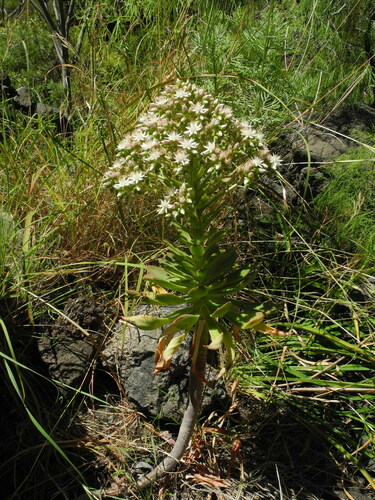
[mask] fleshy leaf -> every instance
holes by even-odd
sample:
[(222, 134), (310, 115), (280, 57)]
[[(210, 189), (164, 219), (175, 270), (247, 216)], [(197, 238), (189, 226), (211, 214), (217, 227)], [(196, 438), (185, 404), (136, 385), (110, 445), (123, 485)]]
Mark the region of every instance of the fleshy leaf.
[(180, 305), (184, 304), (189, 300), (185, 297), (172, 294), (164, 293), (162, 294), (157, 294), (152, 297), (149, 297), (146, 301), (147, 303), (157, 305)]
[(232, 336), (227, 330), (224, 334), (223, 338), (225, 349), (226, 347), (227, 360), (225, 365), (220, 371), (216, 378), (217, 379), (221, 378), (232, 366), (234, 362), (235, 356), (235, 344)]
[(199, 315), (187, 314), (183, 314), (174, 320), (164, 331), (164, 335), (168, 335), (172, 332), (174, 334), (180, 331), (188, 331), (197, 323), (199, 319)]
[(224, 251), (222, 251), (218, 254), (211, 257), (209, 263), (205, 267), (205, 276), (204, 280), (207, 280), (207, 283), (212, 283), (218, 278), (223, 276), (229, 272), (233, 267), (237, 259), (237, 255), (234, 249), (231, 248)]
[(169, 280), (168, 281), (154, 278), (146, 278), (144, 279), (148, 279), (154, 283), (167, 289), (182, 293), (186, 293), (190, 288), (190, 286), (176, 283), (175, 281)]
[(200, 287), (195, 287), (190, 289), (188, 292), (189, 297), (193, 300), (198, 300), (204, 297), (208, 294), (209, 290), (207, 288), (203, 286), (198, 286)]
[(142, 330), (155, 330), (169, 323), (171, 320), (169, 317), (159, 318), (143, 314), (142, 315), (130, 316), (122, 318), (122, 321), (128, 323), (135, 325), (138, 328)]
[(207, 349), (212, 350), (217, 350), (221, 348), (223, 346), (224, 342), (224, 333), (222, 332), (221, 331), (209, 345), (205, 346)]
[(215, 341), (217, 337), (223, 334), (223, 328), (212, 316), (207, 313), (205, 317), (206, 324), (209, 331), (210, 337), (213, 343)]
[(156, 279), (167, 280), (169, 279), (169, 275), (162, 267), (154, 266), (151, 265), (146, 267), (147, 274), (144, 277), (144, 279), (149, 279), (151, 280)]
[(211, 315), (212, 318), (218, 318), (223, 316), (229, 312), (232, 308), (232, 303), (230, 302), (226, 302), (226, 303), (217, 308)]
[(169, 362), (182, 343), (186, 337), (186, 333), (185, 333), (181, 335), (173, 338), (170, 342), (168, 346), (165, 350), (163, 354), (163, 358), (165, 362)]
[(261, 311), (255, 311), (251, 313), (243, 313), (230, 311), (224, 316), (235, 325), (242, 329), (247, 329), (254, 328), (258, 323), (262, 322), (265, 316)]
[(195, 259), (201, 259), (204, 252), (204, 247), (201, 245), (191, 245), (189, 248), (190, 251), (192, 255)]
[(221, 280), (219, 285), (214, 284), (215, 279), (212, 277), (209, 279), (208, 284), (212, 284), (212, 290), (216, 292), (228, 293), (232, 293), (240, 290), (251, 283), (255, 278), (258, 272), (257, 270), (253, 270), (249, 268), (244, 269), (239, 269), (235, 270), (227, 275), (223, 280)]

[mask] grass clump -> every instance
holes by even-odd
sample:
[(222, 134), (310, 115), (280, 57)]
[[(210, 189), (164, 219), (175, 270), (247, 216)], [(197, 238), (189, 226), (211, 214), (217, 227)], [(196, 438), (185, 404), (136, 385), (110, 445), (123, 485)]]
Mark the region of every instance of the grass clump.
[(375, 203), (373, 194), (375, 189), (375, 148), (366, 146), (362, 146), (351, 150), (340, 156), (331, 164), (324, 169), (329, 178), (324, 190), (314, 201), (315, 206), (319, 209), (322, 214), (326, 211), (327, 220), (326, 230), (335, 235), (341, 246), (348, 251), (360, 253), (365, 262), (371, 261), (375, 254), (375, 234), (373, 229), (375, 225)]

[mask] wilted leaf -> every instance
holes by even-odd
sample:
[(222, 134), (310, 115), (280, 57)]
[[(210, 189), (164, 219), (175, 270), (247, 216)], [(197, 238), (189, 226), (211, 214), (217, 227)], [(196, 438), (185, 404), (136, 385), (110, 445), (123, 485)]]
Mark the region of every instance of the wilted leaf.
[(159, 340), (155, 353), (154, 357), (155, 363), (155, 369), (153, 373), (155, 374), (162, 370), (168, 369), (170, 365), (170, 361), (168, 365), (163, 358), (163, 354), (165, 349), (166, 344), (166, 340), (165, 336), (162, 336)]
[(257, 332), (259, 332), (271, 335), (280, 336), (288, 336), (293, 334), (290, 332), (285, 332), (281, 330), (271, 327), (261, 322), (257, 324), (254, 328)]
[(208, 474), (203, 475), (199, 474), (195, 474), (192, 476), (194, 481), (207, 487), (212, 488), (229, 488), (229, 484), (224, 480), (215, 476)]
[(225, 365), (220, 371), (216, 378), (217, 379), (221, 378), (231, 367), (233, 364), (235, 357), (235, 344), (232, 335), (227, 331), (225, 332), (224, 333), (223, 340), (225, 348), (226, 348), (227, 360)]
[(186, 337), (186, 333), (185, 333), (181, 335), (173, 338), (170, 342), (168, 346), (164, 351), (163, 356), (164, 361), (167, 363), (171, 360), (173, 356), (180, 346), (185, 339)]
[(242, 341), (239, 331), (240, 333), (240, 328), (237, 326), (233, 324), (232, 324), (230, 328), (230, 331), (233, 337), (236, 341), (236, 342), (240, 343)]
[(152, 291), (155, 295), (168, 294), (168, 293), (166, 289), (160, 286), (156, 285), (155, 285), (151, 287), (152, 289)]
[(159, 371), (169, 369), (171, 364), (172, 357), (178, 349), (186, 337), (186, 333), (183, 334), (177, 337), (173, 337), (174, 333), (172, 332), (168, 335), (163, 335), (159, 340), (155, 354), (155, 369), (154, 373), (158, 373)]

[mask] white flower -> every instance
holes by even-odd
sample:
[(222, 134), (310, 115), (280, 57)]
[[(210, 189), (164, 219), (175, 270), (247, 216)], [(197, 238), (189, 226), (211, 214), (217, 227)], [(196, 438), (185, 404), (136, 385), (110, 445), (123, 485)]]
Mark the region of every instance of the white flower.
[(263, 160), (262, 159), (258, 157), (254, 157), (253, 159), (252, 157), (252, 162), (253, 166), (259, 168), (264, 166)]
[(198, 132), (202, 129), (202, 125), (196, 121), (194, 121), (190, 123), (191, 124), (187, 127), (186, 131), (189, 137), (192, 135), (196, 134)]
[(223, 105), (221, 105), (219, 109), (219, 112), (227, 118), (231, 118), (233, 113), (232, 114), (232, 109), (227, 106)]
[(254, 135), (254, 137), (258, 139), (260, 142), (261, 144), (264, 139), (264, 134), (260, 133), (261, 132), (256, 132)]
[(149, 152), (149, 156), (147, 157), (147, 161), (154, 161), (158, 159), (159, 159), (162, 154), (162, 152), (160, 149), (156, 148), (154, 149), (153, 149)]
[(178, 98), (183, 98), (188, 97), (190, 96), (190, 92), (183, 88), (179, 89), (178, 88), (175, 92), (175, 97)]
[(125, 159), (124, 158), (120, 158), (116, 160), (110, 168), (114, 169), (121, 168), (121, 166), (123, 166), (125, 162)]
[(275, 155), (271, 155), (270, 157), (271, 167), (272, 169), (276, 169), (281, 165), (282, 161), (280, 157), (281, 156)]
[(123, 139), (121, 140), (117, 147), (117, 150), (121, 150), (130, 148), (132, 145), (132, 143), (129, 135), (128, 135)]
[(180, 142), (180, 146), (185, 149), (195, 149), (198, 147), (198, 143), (196, 142), (192, 139), (185, 138), (178, 141)]
[(166, 139), (169, 141), (178, 141), (182, 139), (182, 136), (178, 133), (174, 131), (173, 131), (169, 133), (168, 132)]
[[(188, 217), (197, 198), (197, 183), (202, 184), (206, 196), (216, 198), (234, 186), (245, 186), (257, 181), (264, 171), (267, 175), (274, 174), (282, 160), (276, 155), (272, 155), (262, 142), (264, 136), (254, 130), (249, 122), (235, 119), (231, 109), (203, 90), (189, 83), (180, 82), (175, 85), (168, 85), (141, 115), (133, 130), (127, 133), (118, 146), (118, 150), (113, 164), (104, 175), (105, 185), (116, 189), (120, 196), (129, 191), (140, 191), (144, 188), (154, 192), (164, 193), (156, 204), (155, 212), (172, 218), (174, 213), (180, 218), (184, 215)], [(172, 181), (178, 183), (180, 189), (175, 192), (166, 192)], [(197, 168), (190, 168), (194, 158), (197, 162)]]
[(190, 108), (190, 112), (191, 111), (197, 114), (205, 114), (208, 110), (208, 108), (205, 108), (202, 103), (198, 103), (192, 104)]
[(252, 139), (256, 137), (256, 132), (250, 125), (245, 122), (246, 123), (245, 125), (243, 121), (241, 124), (241, 134), (244, 138), (248, 139)]
[(133, 173), (130, 178), (132, 179), (134, 184), (136, 184), (142, 180), (145, 176), (145, 174), (141, 172), (133, 172)]
[(215, 141), (209, 141), (205, 146), (203, 152), (203, 154), (210, 154), (214, 152), (216, 148), (216, 146)]
[(134, 184), (133, 178), (131, 177), (122, 177), (117, 181), (119, 182), (113, 185), (114, 189), (120, 190), (123, 188), (131, 185)]
[(153, 147), (157, 145), (157, 141), (154, 139), (149, 139), (141, 144), (141, 149), (145, 150), (146, 151), (153, 148)]
[(144, 125), (150, 127), (156, 124), (160, 118), (155, 114), (151, 112), (147, 114), (144, 120)]
[(173, 208), (173, 205), (170, 203), (168, 198), (163, 199), (165, 200), (161, 200), (158, 206), (159, 210), (156, 212), (159, 214), (167, 214), (169, 210)]
[(189, 162), (189, 156), (186, 151), (182, 150), (178, 150), (175, 154), (174, 157), (175, 161), (180, 164), (183, 165), (187, 165)]
[(211, 127), (214, 127), (220, 124), (220, 120), (215, 116), (216, 117), (213, 117), (209, 123), (210, 128)]
[(132, 137), (135, 141), (142, 142), (148, 139), (148, 137), (146, 133), (142, 130), (138, 129), (132, 134)]
[(160, 96), (156, 97), (155, 101), (154, 101), (156, 105), (161, 106), (162, 106), (168, 103), (169, 102), (168, 98), (167, 98), (163, 96)]
[(146, 126), (151, 126), (155, 125), (160, 118), (153, 110), (151, 110), (140, 115), (138, 119), (138, 122)]

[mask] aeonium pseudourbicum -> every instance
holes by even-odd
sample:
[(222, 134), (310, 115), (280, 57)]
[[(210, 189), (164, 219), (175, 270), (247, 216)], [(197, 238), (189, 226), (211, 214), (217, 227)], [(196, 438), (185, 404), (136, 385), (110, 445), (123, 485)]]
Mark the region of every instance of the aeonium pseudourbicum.
[[(236, 250), (225, 244), (227, 236), (226, 231), (218, 228), (221, 214), (230, 201), (232, 190), (254, 187), (262, 176), (276, 176), (281, 161), (279, 157), (271, 154), (264, 142), (263, 135), (255, 130), (248, 121), (240, 121), (234, 117), (231, 109), (194, 84), (179, 81), (175, 84), (166, 86), (139, 118), (136, 124), (119, 143), (115, 162), (105, 175), (105, 185), (115, 190), (120, 199), (132, 192), (155, 193), (160, 196), (156, 211), (160, 216), (169, 217), (178, 230), (177, 244), (168, 243), (168, 253), (158, 266), (149, 266), (145, 279), (152, 284), (152, 291), (142, 293), (143, 300), (151, 305), (179, 305), (166, 317), (160, 318), (144, 315), (125, 317), (124, 321), (133, 324), (144, 331), (164, 327), (155, 356), (156, 372), (169, 368), (173, 356), (189, 332), (193, 331), (191, 350), (191, 372), (189, 390), (190, 398), (175, 448), (163, 463), (163, 471), (172, 469), (188, 444), (186, 440), (192, 432), (192, 421), (197, 419), (204, 376), (207, 350), (226, 349), (227, 360), (219, 375), (225, 373), (233, 364), (235, 353), (235, 341), (240, 339), (240, 330), (250, 329), (269, 334), (284, 333), (265, 324), (264, 319), (268, 309), (268, 304), (254, 304), (235, 299), (238, 292), (248, 287), (256, 274), (256, 268), (238, 266)], [(161, 471), (161, 465), (148, 475), (148, 480), (155, 479)]]

